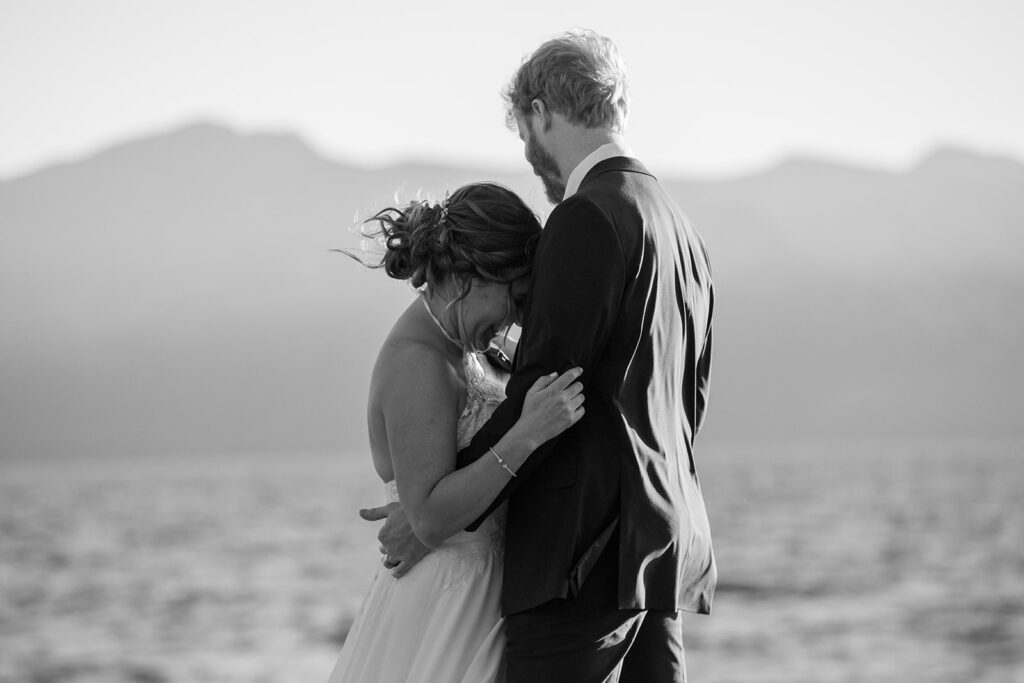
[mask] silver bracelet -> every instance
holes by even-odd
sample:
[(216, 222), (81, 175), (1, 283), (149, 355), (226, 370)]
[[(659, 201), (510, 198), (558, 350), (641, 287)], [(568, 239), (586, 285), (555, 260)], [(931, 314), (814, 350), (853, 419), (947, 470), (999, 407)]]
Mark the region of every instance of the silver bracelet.
[(492, 447), (488, 449), (491, 454), (493, 454), (500, 466), (508, 472), (512, 477), (517, 477), (516, 472), (513, 471), (497, 453)]

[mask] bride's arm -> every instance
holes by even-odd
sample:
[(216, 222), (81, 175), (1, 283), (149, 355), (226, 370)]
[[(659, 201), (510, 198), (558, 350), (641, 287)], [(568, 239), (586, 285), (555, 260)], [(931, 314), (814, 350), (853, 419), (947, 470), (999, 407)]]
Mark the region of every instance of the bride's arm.
[(456, 436), (459, 396), (462, 389), (442, 355), (429, 347), (419, 346), (402, 350), (391, 359), (388, 385), (383, 387), (380, 406), (384, 416), (389, 449), (400, 499), (416, 536), (428, 547), (434, 547), (478, 518), (506, 485), (514, 472), (537, 446), (563, 431), (582, 416), (582, 397), (576, 384), (577, 371), (547, 377), (538, 382), (531, 410), (524, 407), (523, 416), (494, 446), (508, 470), (492, 455), (456, 471)]

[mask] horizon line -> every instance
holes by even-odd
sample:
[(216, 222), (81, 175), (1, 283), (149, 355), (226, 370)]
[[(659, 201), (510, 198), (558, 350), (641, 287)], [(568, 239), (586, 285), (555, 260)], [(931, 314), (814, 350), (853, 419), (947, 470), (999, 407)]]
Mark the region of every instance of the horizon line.
[[(83, 151), (64, 154), (9, 172), (0, 171), (0, 184), (19, 181), (52, 169), (78, 164), (118, 149), (203, 128), (218, 130), (240, 138), (280, 137), (292, 139), (308, 148), (310, 152), (326, 162), (367, 170), (383, 170), (412, 166), (423, 166), (456, 170), (470, 169), (516, 175), (529, 175), (530, 171), (517, 165), (489, 164), (467, 157), (427, 160), (415, 155), (379, 160), (368, 160), (355, 153), (349, 156), (334, 154), (309, 140), (308, 136), (296, 128), (278, 125), (241, 126), (213, 117), (196, 117), (177, 123), (146, 127), (136, 133), (127, 133), (111, 141), (95, 144)], [(956, 152), (995, 161), (1011, 162), (1024, 166), (1024, 158), (1004, 149), (998, 151), (950, 141), (940, 141), (932, 144), (909, 164), (891, 164), (856, 161), (828, 153), (793, 150), (779, 155), (772, 161), (714, 172), (695, 172), (676, 168), (661, 174), (674, 181), (711, 182), (735, 180), (760, 175), (793, 163), (817, 163), (828, 166), (895, 175), (906, 174), (921, 166), (925, 161), (943, 153)]]

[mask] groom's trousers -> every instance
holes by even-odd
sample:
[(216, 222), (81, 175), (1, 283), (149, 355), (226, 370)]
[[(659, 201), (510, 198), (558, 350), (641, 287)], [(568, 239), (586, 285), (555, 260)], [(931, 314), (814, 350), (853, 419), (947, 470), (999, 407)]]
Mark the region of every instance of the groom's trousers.
[(617, 586), (616, 559), (613, 550), (618, 544), (613, 541), (607, 548), (575, 598), (555, 599), (529, 610), (507, 616), (505, 622), (507, 642), (506, 657), (508, 683), (685, 683), (686, 677), (680, 613), (673, 611), (617, 609)]

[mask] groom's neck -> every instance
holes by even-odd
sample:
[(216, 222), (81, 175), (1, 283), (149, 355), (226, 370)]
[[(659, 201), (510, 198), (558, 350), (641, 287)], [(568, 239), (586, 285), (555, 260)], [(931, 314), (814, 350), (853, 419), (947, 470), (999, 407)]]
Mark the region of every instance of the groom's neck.
[(576, 167), (588, 156), (603, 145), (616, 142), (624, 145), (624, 137), (619, 133), (605, 127), (591, 128), (577, 125), (567, 124), (561, 136), (561, 145), (556, 153), (556, 157), (562, 181), (567, 182), (569, 176)]

